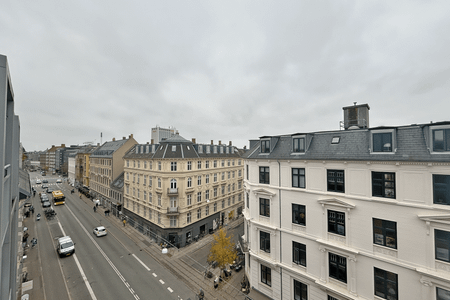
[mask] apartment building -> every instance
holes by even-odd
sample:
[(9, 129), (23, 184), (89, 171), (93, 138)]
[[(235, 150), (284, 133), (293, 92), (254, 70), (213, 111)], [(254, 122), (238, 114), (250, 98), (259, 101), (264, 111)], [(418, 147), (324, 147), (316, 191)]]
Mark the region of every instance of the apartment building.
[(175, 135), (176, 131), (176, 130), (174, 127), (164, 128), (157, 126), (151, 129), (151, 138), (153, 142), (154, 143), (158, 143), (161, 141), (171, 137)]
[(356, 105), (344, 108), (343, 130), (323, 132), (304, 132), (275, 136), (265, 136), (253, 141), (245, 161), (245, 191), (246, 195), (244, 235), (246, 258), (245, 270), (252, 287), (274, 299), (340, 299), (418, 299), (437, 300), (450, 299), (450, 122), (369, 128), (369, 105)]
[(243, 203), (243, 162), (240, 151), (231, 145), (213, 145), (212, 140), (210, 145), (197, 144), (194, 139), (190, 142), (177, 134), (156, 144), (135, 145), (124, 157), (124, 213), (129, 219), (129, 223), (136, 226), (144, 233), (160, 242), (160, 237), (181, 248), (198, 236), (211, 232), (241, 214)]
[(19, 232), (19, 169), (19, 165), (20, 129), (19, 117), (15, 115), (14, 108), (15, 101), (14, 96), (7, 58), (6, 56), (0, 55), (0, 115), (2, 119), (0, 123), (0, 150), (1, 148), (0, 162), (3, 169), (0, 184), (0, 277), (0, 299), (17, 299), (20, 286), (18, 272), (18, 263), (21, 258), (18, 245), (21, 241), (22, 230)]
[(121, 141), (114, 138), (110, 141), (105, 143), (92, 152), (89, 159), (90, 164), (89, 171), (89, 187), (92, 194), (100, 200), (101, 200), (103, 204), (115, 209), (119, 203), (113, 202), (111, 198), (111, 184), (124, 170), (123, 155), (137, 143), (132, 134), (127, 138), (123, 137)]

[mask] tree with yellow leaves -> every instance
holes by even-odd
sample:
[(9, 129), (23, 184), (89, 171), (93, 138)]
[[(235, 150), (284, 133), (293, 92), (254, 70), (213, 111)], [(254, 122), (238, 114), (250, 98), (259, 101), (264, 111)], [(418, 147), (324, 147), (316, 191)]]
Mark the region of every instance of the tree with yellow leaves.
[(237, 252), (234, 246), (236, 246), (231, 241), (232, 235), (227, 236), (227, 231), (222, 228), (218, 233), (214, 234), (214, 240), (212, 243), (210, 253), (208, 256), (208, 262), (216, 261), (218, 264), (218, 268), (222, 269), (228, 264), (232, 264), (237, 257)]

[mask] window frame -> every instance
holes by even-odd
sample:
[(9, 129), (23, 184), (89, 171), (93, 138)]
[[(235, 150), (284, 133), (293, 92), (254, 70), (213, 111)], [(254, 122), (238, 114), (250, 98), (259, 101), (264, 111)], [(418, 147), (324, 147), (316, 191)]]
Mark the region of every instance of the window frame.
[[(386, 220), (376, 218), (372, 218), (373, 222), (372, 221), (373, 227), (373, 244), (390, 248), (395, 249), (397, 249), (397, 222)], [(388, 238), (392, 238), (394, 242), (394, 245), (390, 246), (387, 241)], [(381, 237), (377, 238), (376, 234), (376, 229), (381, 232)], [(377, 221), (381, 221), (381, 226), (380, 226), (375, 222)], [(394, 237), (391, 236), (396, 236)], [(381, 238), (382, 240), (379, 239)]]
[[(330, 169), (328, 170), (327, 171), (327, 191), (330, 192), (345, 193), (345, 171), (343, 170)], [(342, 182), (339, 182), (339, 178), (340, 180), (342, 177)]]
[[(398, 299), (398, 274), (391, 272), (375, 267), (374, 268), (374, 295), (383, 299)], [(389, 282), (394, 284), (395, 286), (394, 293), (395, 291), (395, 298), (393, 298), (389, 295), (388, 294), (389, 289), (388, 286)], [(391, 280), (393, 279), (388, 279), (388, 275), (395, 275), (395, 281)], [(383, 290), (381, 291), (376, 289), (381, 285), (379, 284), (383, 285)], [(382, 295), (378, 294), (382, 292)]]
[[(432, 178), (433, 184), (433, 204), (446, 205), (450, 205), (450, 175), (438, 174), (433, 174)], [(444, 198), (443, 201), (439, 201), (440, 197)], [(437, 179), (441, 179), (441, 182), (437, 182)]]
[[(347, 284), (347, 257), (343, 256), (330, 252), (328, 253), (328, 257), (329, 277)], [(345, 279), (342, 275), (342, 267), (345, 273)], [(333, 256), (335, 256), (337, 260), (332, 260)], [(343, 265), (342, 260), (345, 259), (345, 263)], [(334, 266), (333, 270), (332, 266)]]
[[(450, 127), (448, 126), (440, 126), (438, 127), (430, 128), (430, 132), (431, 146), (433, 152), (438, 153), (446, 153), (450, 152)], [(442, 149), (440, 149), (436, 147), (436, 143), (437, 143), (435, 139), (436, 133), (438, 131), (442, 131)]]
[[(436, 300), (444, 300), (449, 299), (450, 296), (450, 290), (447, 290), (438, 286), (436, 286)], [(444, 299), (444, 297), (440, 297), (439, 292), (439, 290), (441, 290), (446, 294), (445, 297)], [(449, 297), (447, 297), (448, 295)]]
[(259, 215), (262, 216), (266, 217), (270, 217), (270, 199), (264, 198), (259, 198)]
[[(372, 178), (372, 196), (375, 197), (379, 197), (391, 199), (396, 199), (396, 173), (394, 172), (383, 172), (373, 171), (371, 172)], [(393, 193), (391, 197), (390, 195), (386, 193), (388, 189), (393, 189)], [(386, 179), (386, 175), (391, 175), (393, 176), (393, 180)], [(382, 178), (375, 178), (374, 175), (382, 175)], [(393, 187), (387, 186), (386, 186), (386, 184), (392, 182)], [(381, 193), (375, 193), (380, 189), (381, 189)]]
[[(305, 205), (292, 203), (292, 223), (294, 224), (306, 226), (306, 207)], [(299, 219), (300, 221), (296, 223), (296, 219)], [(301, 215), (303, 212), (304, 216), (302, 217)], [(303, 218), (303, 222), (301, 222), (301, 218), (302, 220)], [(296, 218), (297, 216), (298, 213), (298, 218)]]
[(270, 139), (264, 139), (260, 141), (260, 153), (270, 153)]
[(267, 232), (260, 230), (260, 245), (259, 249), (262, 251), (267, 252), (265, 253), (270, 253), (270, 232)]
[(294, 300), (308, 300), (308, 295), (307, 288), (308, 290), (308, 285), (302, 282), (298, 281), (294, 279), (293, 288), (294, 288), (293, 297), (294, 295)]
[[(435, 256), (435, 260), (444, 261), (442, 262), (450, 263), (450, 232), (445, 230), (435, 229), (434, 232), (434, 240)], [(442, 258), (442, 254), (447, 256), (446, 258)], [(438, 248), (445, 250), (443, 252), (441, 249), (440, 254)], [(439, 245), (443, 245), (440, 248)], [(440, 237), (437, 236), (440, 235)]]
[[(292, 180), (292, 187), (305, 189), (306, 187), (306, 172), (305, 168), (291, 168)], [(304, 172), (303, 173), (303, 174), (300, 173)], [(303, 187), (302, 184), (302, 182), (303, 183)]]
[[(390, 130), (372, 131), (371, 133), (372, 153), (380, 153), (385, 154), (390, 153), (394, 153), (395, 149), (394, 144), (395, 142), (394, 131), (395, 130), (391, 129)], [(391, 147), (386, 149), (385, 145), (387, 144), (388, 141)], [(374, 140), (377, 139), (377, 141)]]
[[(306, 137), (304, 136), (294, 136), (296, 137), (292, 137), (292, 152), (296, 154), (299, 153), (305, 153), (306, 151)], [(303, 141), (303, 145), (301, 145), (300, 141)], [(296, 144), (297, 142), (297, 146)], [(304, 147), (301, 147), (302, 146)]]
[(262, 264), (260, 269), (261, 273), (261, 282), (269, 286), (271, 286), (271, 268), (268, 267)]
[(259, 183), (262, 184), (270, 184), (270, 168), (271, 167), (261, 166), (259, 168)]
[[(327, 232), (343, 236), (346, 236), (346, 216), (345, 212), (343, 212), (332, 210), (327, 210)], [(339, 226), (343, 226), (343, 233), (340, 233)], [(343, 218), (339, 218), (339, 214), (343, 216)], [(330, 216), (330, 214), (333, 214), (334, 212), (335, 216)], [(343, 224), (339, 222), (339, 221), (343, 220)]]
[(306, 245), (295, 241), (292, 241), (292, 262), (297, 265), (300, 265), (306, 267), (307, 264), (306, 259)]

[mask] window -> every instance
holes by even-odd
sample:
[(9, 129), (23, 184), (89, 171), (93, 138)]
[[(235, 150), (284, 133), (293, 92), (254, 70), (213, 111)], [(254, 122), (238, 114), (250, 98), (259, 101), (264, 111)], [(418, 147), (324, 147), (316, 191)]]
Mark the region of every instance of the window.
[(213, 197), (216, 198), (217, 196), (217, 187), (215, 187), (213, 191)]
[(130, 166), (129, 161), (130, 160), (126, 160), (126, 166), (129, 167)]
[(261, 143), (261, 153), (270, 153), (270, 140), (262, 140)]
[(192, 194), (187, 194), (187, 206), (191, 206), (192, 204)]
[(216, 168), (217, 168), (217, 160), (214, 160), (213, 163), (213, 167)]
[(306, 245), (293, 241), (293, 262), (298, 265), (306, 266)]
[(209, 184), (209, 174), (208, 174), (206, 175), (205, 176), (205, 184)]
[(439, 175), (433, 174), (433, 203), (436, 204), (450, 205), (450, 175)]
[(443, 288), (436, 287), (436, 300), (446, 300), (450, 299), (450, 291), (442, 289)]
[(396, 226), (396, 222), (378, 219), (373, 218), (373, 243), (376, 244), (387, 247), (397, 249), (396, 238), (397, 240)]
[(327, 170), (327, 190), (333, 192), (338, 192), (343, 193), (345, 192), (344, 183), (344, 171), (342, 170)]
[(188, 224), (191, 223), (191, 212), (189, 212), (188, 211), (186, 220)]
[(209, 200), (209, 190), (206, 190), (205, 193), (205, 200)]
[(222, 200), (222, 209), (225, 208), (225, 200)]
[(147, 175), (144, 175), (143, 178), (143, 184), (146, 185), (147, 181)]
[(198, 177), (198, 185), (201, 185), (201, 178), (203, 177), (199, 176)]
[(260, 250), (261, 250), (267, 253), (270, 253), (270, 233), (264, 232), (265, 231), (260, 231)]
[(270, 200), (268, 199), (260, 198), (260, 214), (261, 216), (270, 217)]
[(339, 144), (340, 140), (340, 137), (333, 137), (331, 143), (332, 144)]
[(305, 152), (305, 138), (293, 138), (293, 152), (300, 153)]
[(450, 262), (450, 232), (435, 229), (435, 258), (438, 260), (444, 261), (446, 262)]
[(293, 204), (292, 205), (292, 223), (306, 226), (306, 209), (305, 205)]
[(342, 256), (336, 255), (338, 254), (329, 253), (329, 275), (330, 277), (343, 282), (347, 284), (346, 258)]
[(209, 206), (206, 206), (205, 209), (205, 215), (208, 216), (209, 214)]
[(203, 193), (199, 192), (197, 194), (197, 202), (201, 202), (201, 194)]
[(395, 173), (379, 172), (372, 172), (372, 196), (380, 197), (391, 198), (395, 199)]
[(231, 204), (231, 200), (229, 196), (228, 201), (228, 206), (232, 205)]
[(214, 212), (217, 212), (217, 203), (214, 203)]
[(437, 130), (433, 130), (432, 139), (433, 137), (433, 151), (438, 152), (450, 151), (450, 129), (441, 129)]
[(150, 208), (149, 211), (149, 220), (152, 220), (153, 212)]
[(192, 179), (190, 176), (187, 180), (187, 186), (188, 188), (192, 187)]
[(177, 180), (175, 179), (171, 179), (170, 184), (170, 188), (172, 189), (176, 189), (177, 187)]
[(147, 193), (145, 190), (143, 193), (143, 200), (146, 201), (147, 199)]
[(162, 202), (161, 196), (162, 195), (158, 194), (158, 206), (161, 206), (162, 205), (161, 201)]
[(249, 180), (249, 165), (246, 165), (246, 179)]
[(229, 180), (231, 176), (231, 172), (229, 170), (228, 174), (228, 178)]
[(147, 161), (144, 161), (144, 169), (147, 169)]
[[(225, 165), (225, 160), (222, 160), (221, 162), (221, 166), (224, 167)], [(221, 148), (222, 150), (222, 147)]]
[(241, 177), (242, 176), (242, 172), (241, 171), (243, 170), (238, 170), (238, 177)]
[(208, 169), (209, 167), (209, 161), (205, 161), (205, 168)]
[(269, 184), (270, 183), (269, 178), (269, 167), (259, 167), (259, 183), (265, 184)]
[(197, 211), (197, 219), (200, 219), (201, 217), (201, 209), (200, 207)]
[(177, 225), (177, 220), (176, 216), (170, 216), (170, 226), (172, 227), (176, 227)]
[(374, 268), (374, 277), (375, 295), (381, 298), (390, 300), (394, 300), (398, 299), (398, 275), (387, 271), (376, 268)]
[(161, 224), (161, 213), (158, 212), (158, 224)]
[(373, 133), (373, 152), (392, 152), (392, 132), (386, 132), (384, 133)]
[(292, 168), (292, 187), (303, 188), (305, 188), (305, 169), (303, 168)]
[(187, 163), (187, 170), (192, 170), (192, 163), (193, 162), (189, 161)]
[(224, 195), (225, 193), (225, 185), (222, 185), (221, 188), (221, 194)]
[(217, 182), (217, 173), (214, 173), (214, 182)]
[(296, 280), (294, 280), (294, 300), (308, 300), (307, 295), (307, 285), (303, 283)]
[(225, 180), (225, 172), (222, 172), (222, 177), (221, 175), (222, 180)]
[(176, 145), (172, 145), (172, 152), (175, 152), (176, 150)]
[(177, 171), (177, 162), (171, 162), (171, 171)]
[(149, 176), (149, 187), (152, 187), (152, 178), (153, 177)]
[(340, 300), (336, 298), (329, 295), (327, 295), (327, 300)]
[(198, 161), (197, 168), (200, 169), (201, 169), (202, 164), (201, 161)]
[(336, 211), (328, 210), (328, 232), (345, 236), (345, 213), (340, 212)]
[(161, 162), (158, 162), (158, 169), (160, 172), (161, 168)]
[(270, 268), (263, 265), (261, 265), (261, 282), (269, 286), (271, 286), (271, 270)]
[(158, 178), (158, 188), (161, 188), (161, 178)]
[(152, 195), (149, 191), (149, 203), (152, 203), (152, 197), (153, 193)]

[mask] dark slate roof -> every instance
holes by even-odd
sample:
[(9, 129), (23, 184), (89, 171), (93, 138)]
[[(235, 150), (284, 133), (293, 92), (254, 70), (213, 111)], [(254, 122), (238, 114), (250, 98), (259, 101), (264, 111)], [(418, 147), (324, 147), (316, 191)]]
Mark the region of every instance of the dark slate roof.
[(114, 141), (106, 142), (92, 153), (91, 157), (106, 157), (111, 158), (114, 152), (116, 151), (124, 144), (129, 140), (127, 139), (121, 139), (123, 140), (118, 140)]
[[(259, 139), (270, 139), (271, 143), (271, 152), (267, 154), (265, 153), (260, 153), (260, 143), (253, 143), (253, 147), (243, 156), (250, 159), (263, 159), (312, 160), (348, 160), (371, 161), (431, 161), (441, 161), (450, 162), (450, 153), (446, 152), (435, 154), (430, 153), (430, 138), (428, 137), (430, 126), (442, 124), (449, 125), (449, 122), (431, 124), (402, 126), (392, 127), (381, 127), (366, 129), (345, 130), (322, 132), (316, 132), (292, 135), (270, 136), (272, 137), (264, 136)], [(371, 131), (390, 129), (394, 131), (395, 146), (396, 150), (392, 153), (372, 153), (371, 149)], [(306, 150), (304, 154), (293, 154), (293, 136), (302, 135), (306, 137)], [(333, 137), (341, 137), (338, 144), (331, 144)]]
[(123, 172), (114, 180), (113, 181), (110, 186), (111, 186), (111, 188), (118, 190), (122, 190), (124, 185), (124, 172)]
[[(191, 158), (194, 159), (204, 157), (240, 157), (240, 152), (236, 150), (236, 148), (232, 146), (220, 145), (209, 145), (195, 144), (191, 141), (185, 139), (177, 134), (176, 135), (160, 142), (160, 144), (156, 144), (148, 145), (150, 144), (136, 145), (129, 150), (124, 156), (124, 158), (169, 159), (187, 159)], [(214, 154), (214, 146), (218, 150)], [(220, 146), (223, 150), (223, 153), (220, 153)], [(226, 153), (226, 147), (228, 147), (228, 153)]]

